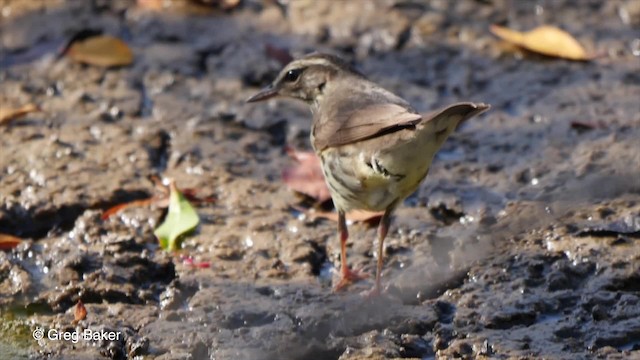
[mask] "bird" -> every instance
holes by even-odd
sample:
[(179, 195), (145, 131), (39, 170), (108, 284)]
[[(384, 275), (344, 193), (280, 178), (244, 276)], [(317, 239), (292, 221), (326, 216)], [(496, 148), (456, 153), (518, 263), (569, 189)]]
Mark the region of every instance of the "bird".
[(404, 200), (416, 190), (427, 175), (434, 156), (444, 142), (460, 123), (489, 109), (489, 105), (484, 103), (462, 102), (451, 105), (428, 116), (422, 116), (405, 100), (370, 80), (340, 57), (332, 54), (315, 52), (288, 62), (271, 84), (245, 101), (252, 103), (278, 97), (286, 97), (301, 100), (310, 106), (313, 119), (310, 134), (311, 144), (321, 163), (324, 176), (338, 215), (338, 236), (341, 246), (341, 258), (340, 279), (334, 287), (335, 291), (342, 290), (352, 283), (367, 278), (366, 274), (350, 269), (347, 262), (347, 241), (349, 237), (345, 214), (355, 209), (383, 212), (377, 228), (377, 259), (375, 281), (371, 294), (380, 294), (383, 262), (384, 241), (389, 231), (393, 212)]

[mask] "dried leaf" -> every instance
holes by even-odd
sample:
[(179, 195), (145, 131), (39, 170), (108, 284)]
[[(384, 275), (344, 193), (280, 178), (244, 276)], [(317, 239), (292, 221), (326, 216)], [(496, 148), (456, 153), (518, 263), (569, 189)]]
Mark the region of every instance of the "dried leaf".
[(319, 202), (323, 202), (331, 198), (329, 190), (325, 182), (320, 161), (314, 152), (302, 152), (288, 147), (286, 150), (289, 156), (295, 160), (296, 164), (283, 170), (282, 175), (283, 180), (289, 188), (295, 191), (309, 196), (315, 199)]
[(138, 207), (148, 206), (153, 204), (157, 204), (161, 207), (165, 207), (169, 204), (163, 204), (162, 201), (165, 200), (157, 196), (154, 196), (149, 198), (139, 200), (135, 200), (113, 206), (104, 211), (101, 216), (101, 220), (107, 220), (111, 216), (129, 208)]
[(240, 4), (240, 0), (219, 0), (218, 2), (221, 9), (226, 10), (230, 10), (236, 7)]
[(159, 241), (162, 248), (172, 251), (179, 249), (181, 236), (195, 229), (199, 223), (199, 218), (195, 210), (178, 189), (173, 181), (170, 184), (170, 191), (168, 211), (164, 221), (154, 232)]
[(123, 41), (115, 37), (107, 35), (99, 35), (80, 40), (72, 43), (67, 51), (67, 56), (75, 61), (92, 65), (106, 67), (121, 66), (130, 65), (133, 61), (133, 53), (127, 44)]
[[(354, 223), (360, 222), (377, 223), (385, 212), (375, 212), (363, 210), (352, 210), (346, 214), (347, 222)], [(336, 222), (338, 221), (338, 216), (337, 212), (313, 211), (315, 212), (307, 212), (305, 213), (313, 219), (320, 218), (327, 219)]]
[(156, 11), (163, 10), (168, 10), (191, 14), (202, 15), (208, 14), (217, 9), (222, 10), (231, 10), (235, 8), (240, 4), (240, 0), (137, 0), (137, 5), (142, 8)]
[(37, 105), (33, 104), (28, 104), (21, 107), (13, 109), (9, 108), (0, 107), (0, 125), (7, 124), (12, 121), (20, 118), (27, 114), (34, 112), (40, 111), (40, 109)]
[(549, 56), (581, 61), (589, 60), (594, 58), (587, 54), (584, 48), (567, 32), (556, 27), (550, 26), (541, 26), (527, 32), (520, 32), (496, 25), (492, 25), (490, 29), (492, 33), (504, 40), (533, 52)]
[[(204, 6), (202, 7), (217, 8), (223, 10), (230, 10), (236, 7), (240, 4), (240, 0), (188, 0), (193, 5)], [(178, 1), (184, 2), (184, 0), (180, 0)]]
[(74, 314), (74, 322), (77, 323), (85, 319), (87, 315), (87, 311), (82, 301), (80, 300), (79, 299), (75, 307)]
[(577, 121), (571, 121), (570, 125), (572, 129), (576, 130), (579, 133), (596, 129), (605, 129), (608, 127), (607, 126), (604, 122), (600, 121), (593, 122), (581, 121), (575, 120)]
[(137, 0), (137, 3), (139, 7), (152, 10), (162, 10), (165, 6), (165, 0)]
[(21, 243), (22, 239), (19, 238), (11, 235), (5, 234), (0, 233), (0, 250), (4, 250), (7, 251), (12, 249), (16, 247)]
[[(126, 209), (137, 207), (144, 207), (153, 205), (161, 208), (165, 208), (169, 206), (170, 189), (162, 183), (162, 180), (156, 176), (152, 176), (150, 180), (154, 183), (156, 192), (156, 194), (148, 198), (131, 201), (115, 205), (102, 212), (101, 219), (106, 220), (110, 217)], [(216, 201), (215, 196), (199, 197), (197, 194), (197, 189), (185, 188), (181, 192), (187, 200), (195, 204), (201, 204), (212, 203)]]
[(204, 197), (199, 197), (197, 194), (197, 190), (192, 188), (186, 188), (181, 190), (185, 198), (189, 201), (197, 205), (202, 204), (208, 204), (213, 203), (217, 200), (215, 196), (212, 195)]

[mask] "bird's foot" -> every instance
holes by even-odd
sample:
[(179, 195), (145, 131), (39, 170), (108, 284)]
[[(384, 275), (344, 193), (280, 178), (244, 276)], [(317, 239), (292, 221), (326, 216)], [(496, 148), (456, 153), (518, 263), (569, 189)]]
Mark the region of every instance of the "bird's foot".
[(337, 292), (346, 289), (350, 285), (355, 282), (366, 279), (369, 277), (366, 273), (361, 272), (357, 270), (352, 270), (347, 268), (342, 270), (340, 279), (338, 283), (334, 287), (334, 291)]
[(386, 289), (384, 290), (382, 289), (378, 286), (374, 286), (374, 287), (366, 291), (361, 293), (361, 296), (366, 299), (373, 299), (377, 298), (383, 294), (384, 293), (386, 293)]

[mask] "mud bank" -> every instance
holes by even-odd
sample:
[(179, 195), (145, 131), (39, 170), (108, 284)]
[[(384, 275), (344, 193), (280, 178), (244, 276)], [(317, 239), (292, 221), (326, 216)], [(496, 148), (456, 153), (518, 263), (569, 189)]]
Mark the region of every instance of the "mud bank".
[[(44, 110), (0, 128), (0, 231), (26, 239), (15, 249), (0, 253), (0, 352), (14, 358), (81, 359), (312, 359), (475, 358), (621, 359), (640, 358), (640, 61), (638, 57), (640, 10), (638, 1), (418, 1), (244, 1), (233, 9), (205, 14), (144, 9), (132, 1), (3, 1), (0, 28), (0, 104), (5, 107), (36, 103)], [(399, 210), (387, 242), (384, 282), (389, 288), (381, 298), (365, 299), (359, 294), (372, 285), (367, 280), (340, 294), (331, 293), (331, 273), (339, 263), (335, 223), (302, 216), (296, 208), (310, 203), (289, 191), (280, 178), (281, 170), (291, 162), (284, 145), (307, 149), (310, 119), (307, 108), (289, 100), (249, 106), (243, 101), (276, 75), (281, 64), (265, 55), (266, 44), (301, 54), (314, 50), (335, 51), (356, 64), (361, 71), (426, 112), (456, 101), (480, 101), (492, 104), (492, 111), (463, 125), (438, 154), (426, 182)], [(186, 240), (181, 255), (160, 250), (152, 231), (164, 212), (162, 208), (133, 208), (102, 222), (101, 211), (120, 202), (143, 198), (153, 193), (149, 175), (169, 177), (218, 201), (198, 207), (202, 222), (195, 235)], [(543, 23), (563, 26), (600, 57), (587, 63), (546, 58), (506, 47), (487, 31), (493, 22), (524, 30)], [(93, 28), (123, 38), (133, 49), (136, 61), (131, 66), (105, 70), (56, 57), (55, 50), (80, 30)], [(349, 262), (373, 275), (375, 229), (363, 224), (352, 225)], [(116, 341), (33, 340), (32, 332), (38, 328), (72, 332), (87, 329), (120, 333)], [(74, 324), (74, 305), (79, 299), (87, 306), (87, 318)]]

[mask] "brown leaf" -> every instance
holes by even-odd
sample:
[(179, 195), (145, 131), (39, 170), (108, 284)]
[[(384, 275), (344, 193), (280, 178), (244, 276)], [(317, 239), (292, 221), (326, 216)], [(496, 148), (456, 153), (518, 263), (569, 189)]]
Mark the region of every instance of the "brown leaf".
[(204, 197), (201, 197), (197, 195), (197, 190), (193, 188), (186, 188), (181, 190), (185, 198), (190, 202), (196, 205), (213, 203), (217, 200), (215, 196), (212, 195)]
[[(232, 9), (236, 7), (240, 4), (240, 0), (190, 0), (189, 2), (195, 5), (203, 6), (213, 8), (218, 8), (224, 10), (228, 10)], [(184, 0), (180, 0), (178, 1), (184, 2)]]
[(565, 31), (553, 26), (541, 26), (527, 32), (520, 32), (496, 25), (492, 25), (489, 30), (495, 35), (508, 42), (537, 53), (549, 56), (581, 61), (591, 60), (593, 56), (588, 55), (585, 50), (578, 42), (575, 38)]
[(21, 243), (22, 239), (19, 238), (11, 235), (5, 234), (0, 233), (0, 250), (4, 250), (7, 251), (12, 249), (16, 247)]
[[(138, 207), (144, 207), (154, 205), (160, 208), (166, 208), (169, 204), (169, 198), (170, 192), (169, 187), (163, 184), (161, 179), (157, 176), (153, 176), (149, 179), (154, 185), (156, 194), (148, 198), (135, 200), (123, 203), (117, 204), (103, 211), (101, 216), (101, 220), (106, 220), (110, 217), (126, 209)], [(204, 204), (214, 203), (216, 200), (215, 196), (209, 195), (211, 196), (201, 197), (197, 195), (197, 190), (192, 188), (186, 188), (181, 191), (185, 198), (192, 203), (197, 205)]]
[(165, 207), (168, 206), (168, 201), (162, 202), (164, 200), (168, 200), (168, 197), (162, 198), (157, 196), (153, 196), (145, 199), (135, 200), (129, 202), (118, 204), (109, 208), (103, 212), (101, 216), (101, 220), (106, 220), (111, 216), (129, 208), (149, 206), (149, 205), (156, 204), (161, 207)]
[(320, 161), (314, 152), (306, 152), (298, 151), (292, 148), (287, 147), (286, 151), (291, 158), (296, 162), (293, 166), (285, 168), (282, 172), (282, 178), (289, 188), (295, 191), (311, 197), (319, 202), (323, 202), (331, 198), (329, 190), (325, 182)]
[(198, 15), (206, 15), (217, 9), (222, 10), (231, 10), (235, 8), (240, 4), (241, 0), (137, 0), (137, 5), (142, 8), (157, 11), (161, 10), (165, 11), (169, 10), (184, 13)]
[[(348, 222), (354, 223), (359, 222), (365, 222), (370, 223), (377, 224), (384, 213), (385, 212), (375, 212), (363, 210), (353, 210), (345, 214)], [(336, 222), (338, 221), (338, 216), (337, 212), (313, 211), (308, 211), (304, 213), (306, 213), (309, 217), (313, 219), (320, 218), (327, 219)]]
[(85, 319), (87, 315), (87, 311), (84, 305), (81, 300), (78, 300), (78, 301), (75, 307), (74, 314), (74, 322), (77, 323)]
[(139, 7), (152, 10), (162, 10), (164, 7), (165, 0), (137, 0), (137, 3)]
[(228, 10), (232, 9), (236, 7), (240, 4), (240, 0), (219, 0), (219, 4), (220, 8), (224, 10)]
[(133, 53), (127, 44), (123, 41), (115, 37), (107, 35), (98, 35), (74, 42), (67, 51), (67, 56), (73, 60), (78, 62), (97, 66), (108, 67), (130, 65), (133, 61)]
[(0, 107), (0, 125), (7, 124), (12, 121), (20, 118), (30, 113), (40, 111), (40, 109), (37, 105), (33, 104), (28, 104), (18, 108), (8, 108)]
[(593, 122), (582, 121), (574, 120), (576, 121), (571, 121), (570, 124), (571, 128), (577, 131), (578, 132), (583, 132), (592, 130), (597, 129), (605, 129), (607, 128), (606, 124), (601, 121)]

